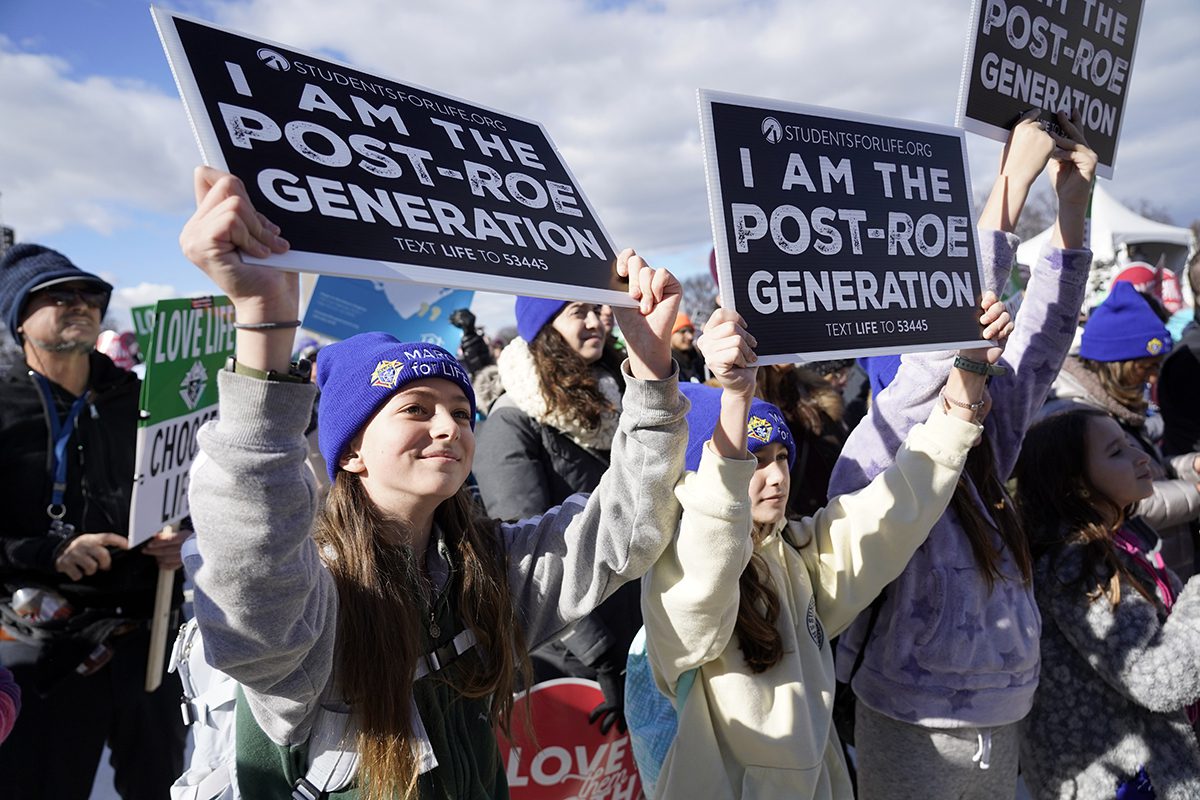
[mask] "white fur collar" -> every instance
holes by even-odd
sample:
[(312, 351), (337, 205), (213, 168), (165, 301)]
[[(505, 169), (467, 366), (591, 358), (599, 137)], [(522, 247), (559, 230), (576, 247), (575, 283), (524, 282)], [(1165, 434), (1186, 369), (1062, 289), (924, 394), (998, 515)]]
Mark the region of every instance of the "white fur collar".
[(541, 388), (540, 379), (527, 344), (522, 338), (516, 337), (506, 346), (496, 361), (504, 389), (516, 406), (536, 422), (558, 429), (581, 446), (594, 450), (609, 450), (618, 425), (621, 397), (616, 380), (602, 369), (596, 370), (601, 393), (617, 411), (604, 413), (598, 428), (593, 430), (586, 429), (580, 420), (561, 411), (548, 409)]

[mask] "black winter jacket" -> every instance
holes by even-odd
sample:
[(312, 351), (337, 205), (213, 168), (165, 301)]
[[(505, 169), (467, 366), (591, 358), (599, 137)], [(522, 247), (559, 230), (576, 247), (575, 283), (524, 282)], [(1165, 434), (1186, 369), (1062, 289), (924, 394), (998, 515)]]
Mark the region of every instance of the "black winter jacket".
[[(24, 585), (46, 586), (64, 595), (75, 609), (112, 609), (114, 617), (149, 618), (158, 574), (156, 561), (136, 550), (114, 552), (112, 568), (74, 582), (54, 569), (54, 556), (65, 539), (50, 534), (48, 511), (53, 483), (49, 468), (50, 435), (42, 395), (32, 371), (22, 362), (0, 376), (0, 504), (0, 580), (9, 592)], [(76, 533), (112, 532), (127, 536), (135, 459), (140, 383), (136, 376), (116, 367), (106, 355), (91, 354), (90, 403), (79, 416), (73, 437), (69, 440), (65, 522), (75, 526)], [(76, 397), (51, 381), (58, 419), (64, 419)]]

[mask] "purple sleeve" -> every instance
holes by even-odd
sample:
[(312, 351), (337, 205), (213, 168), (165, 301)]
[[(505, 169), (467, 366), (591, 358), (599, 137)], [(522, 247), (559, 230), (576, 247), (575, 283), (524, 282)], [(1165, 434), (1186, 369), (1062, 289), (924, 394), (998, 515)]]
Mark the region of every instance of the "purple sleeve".
[(8, 669), (0, 666), (0, 742), (4, 741), (10, 733), (13, 727), (21, 706), (21, 691), (12, 674)]
[(1052, 384), (1059, 372), (1075, 335), (1079, 311), (1085, 295), (1092, 255), (1090, 250), (1063, 250), (1046, 247), (1033, 268), (1002, 362), (1010, 370), (1007, 375), (994, 379), (989, 387), (994, 407), (985, 424), (990, 431), (1000, 476), (1008, 476), (1015, 465), (1026, 430), (1043, 404)]
[[(1091, 256), (1090, 251), (1045, 251), (1034, 270), (1002, 362), (1010, 369), (1009, 374), (992, 381), (993, 409), (985, 424), (997, 449), (999, 465), (1007, 472), (1015, 460), (1026, 427), (1047, 392), (1070, 345), (1078, 310), (1083, 298)], [(859, 490), (891, 464), (898, 449), (912, 427), (927, 419), (951, 368), (955, 351), (937, 351), (904, 355), (895, 380), (872, 400), (870, 410), (848, 439), (830, 480), (830, 496)], [(1005, 232), (980, 230), (979, 238), (984, 287), (999, 293), (1007, 281), (1019, 239)]]

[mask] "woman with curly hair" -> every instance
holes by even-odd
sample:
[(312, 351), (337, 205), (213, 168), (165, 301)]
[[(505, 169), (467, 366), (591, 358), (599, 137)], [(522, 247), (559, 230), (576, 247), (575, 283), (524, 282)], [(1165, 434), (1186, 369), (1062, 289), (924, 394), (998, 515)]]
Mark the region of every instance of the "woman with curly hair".
[[(497, 361), (504, 394), (494, 403), (480, 429), (474, 475), (489, 516), (513, 521), (540, 513), (575, 493), (593, 491), (607, 468), (621, 408), (620, 372), (611, 368), (620, 358), (607, 343), (608, 336), (597, 304), (519, 297), (514, 305), (519, 334), (504, 348)], [(623, 588), (570, 630), (568, 634), (533, 653), (536, 679), (545, 680), (566, 675), (600, 681), (606, 700), (593, 714), (605, 732), (615, 723), (624, 729), (622, 671), (630, 642), (641, 625), (636, 582)]]

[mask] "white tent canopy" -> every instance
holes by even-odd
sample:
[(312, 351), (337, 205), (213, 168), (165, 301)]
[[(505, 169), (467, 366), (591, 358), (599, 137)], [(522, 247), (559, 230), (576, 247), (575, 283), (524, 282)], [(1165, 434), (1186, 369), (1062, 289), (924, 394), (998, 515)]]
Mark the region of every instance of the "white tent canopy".
[[(1140, 216), (1114, 199), (1098, 182), (1093, 192), (1091, 227), (1091, 247), (1095, 263), (1141, 261), (1155, 265), (1161, 256), (1165, 258), (1165, 265), (1178, 275), (1184, 270), (1195, 244), (1191, 229), (1169, 225)], [(1019, 246), (1017, 256), (1018, 263), (1032, 265), (1052, 233), (1051, 227)]]

